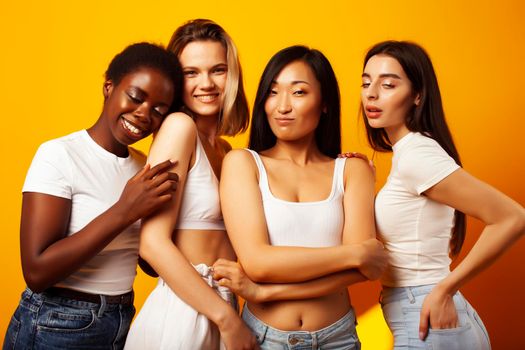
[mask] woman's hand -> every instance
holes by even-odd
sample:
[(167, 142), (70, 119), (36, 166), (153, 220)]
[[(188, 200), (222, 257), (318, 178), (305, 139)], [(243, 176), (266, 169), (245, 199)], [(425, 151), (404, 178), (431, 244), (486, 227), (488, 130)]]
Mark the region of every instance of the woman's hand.
[(342, 153), (338, 154), (338, 158), (359, 158), (365, 160), (369, 165), (372, 169), (375, 176), (376, 170), (375, 166), (373, 162), (373, 161), (368, 159), (368, 157), (364, 154), (357, 152), (344, 152), (346, 153)]
[(178, 174), (167, 171), (176, 164), (167, 160), (151, 168), (148, 164), (128, 181), (123, 191), (117, 204), (122, 210), (123, 214), (129, 219), (130, 224), (144, 217), (149, 215), (164, 204), (170, 201), (174, 192), (176, 191), (178, 182)]
[(213, 266), (214, 273), (213, 278), (217, 281), (219, 285), (227, 287), (233, 292), (246, 300), (254, 302), (260, 302), (260, 298), (261, 286), (250, 280), (239, 263), (224, 259), (218, 259)]
[(227, 350), (246, 350), (259, 349), (254, 335), (239, 316), (238, 316), (232, 308), (231, 313), (220, 322), (217, 325), (221, 335), (221, 339)]
[(420, 339), (424, 340), (428, 334), (429, 324), (431, 329), (444, 329), (457, 328), (459, 325), (456, 307), (455, 306), (452, 295), (443, 291), (437, 285), (426, 297), (423, 303), (420, 316), (419, 335)]
[(375, 280), (380, 278), (387, 266), (387, 254), (382, 243), (376, 239), (369, 239), (361, 243), (349, 245), (358, 255), (359, 262), (358, 267), (359, 271), (369, 280)]

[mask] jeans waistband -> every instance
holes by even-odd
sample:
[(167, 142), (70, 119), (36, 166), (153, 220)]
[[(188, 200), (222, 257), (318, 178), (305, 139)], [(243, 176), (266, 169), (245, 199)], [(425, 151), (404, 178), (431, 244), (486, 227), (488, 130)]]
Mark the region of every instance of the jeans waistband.
[(398, 287), (383, 287), (380, 297), (380, 304), (386, 304), (404, 299), (408, 299), (412, 301), (417, 296), (429, 294), (436, 285), (437, 284), (431, 284), (427, 285), (416, 286)]
[(109, 304), (132, 305), (133, 303), (134, 295), (133, 291), (128, 292), (124, 294), (112, 296), (112, 295), (91, 294), (66, 288), (52, 287), (45, 290), (43, 294), (50, 296), (56, 297), (60, 297), (93, 303), (98, 304)]

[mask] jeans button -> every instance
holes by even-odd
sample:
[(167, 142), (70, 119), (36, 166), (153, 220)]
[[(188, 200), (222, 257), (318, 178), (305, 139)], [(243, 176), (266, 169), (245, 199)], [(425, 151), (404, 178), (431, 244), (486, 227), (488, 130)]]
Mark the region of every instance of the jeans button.
[(296, 345), (299, 341), (300, 340), (294, 337), (292, 335), (289, 339), (289, 344), (292, 345)]

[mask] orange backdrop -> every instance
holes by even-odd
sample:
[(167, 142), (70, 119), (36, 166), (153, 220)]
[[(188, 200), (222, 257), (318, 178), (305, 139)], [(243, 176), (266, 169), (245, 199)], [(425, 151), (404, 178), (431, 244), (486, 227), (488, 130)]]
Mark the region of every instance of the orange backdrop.
[[(368, 2), (307, 0), (296, 2), (270, 0), (254, 4), (244, 1), (191, 1), (167, 0), (153, 2), (92, 0), (88, 3), (65, 1), (3, 1), (0, 12), (0, 33), (2, 48), (0, 59), (0, 89), (2, 124), (6, 132), (0, 139), (4, 156), (0, 175), (3, 186), (2, 224), (0, 263), (3, 267), (0, 294), (0, 332), (2, 336), (24, 286), (20, 264), (18, 234), (22, 183), (37, 146), (44, 141), (90, 126), (101, 111), (103, 74), (111, 58), (127, 44), (145, 40), (166, 44), (175, 28), (188, 19), (200, 17), (210, 18), (223, 25), (238, 44), (249, 100), (253, 101), (258, 80), (267, 61), (279, 49), (292, 44), (305, 44), (322, 50), (332, 62), (340, 83), (343, 105), (343, 149), (371, 153), (365, 142), (363, 127), (357, 117), (363, 53), (374, 43), (387, 39), (408, 39), (422, 44), (432, 56), (441, 86), (447, 116), (466, 170), (525, 204), (525, 152), (522, 144), (525, 122), (524, 104), (525, 60), (525, 5), (519, 0), (479, 1), (380, 1)], [(525, 240), (522, 240), (489, 269), (462, 289), (482, 317), (490, 333), (494, 349), (524, 349), (525, 341), (521, 333), (525, 325), (523, 300)], [(364, 350), (389, 349), (391, 340), (376, 302), (379, 289), (378, 284), (366, 283), (351, 288), (353, 301), (359, 315), (359, 331)], [(155, 281), (139, 273), (135, 286), (138, 309)], [(388, 154), (377, 157), (378, 188), (384, 181), (391, 162)], [(470, 220), (464, 252), (470, 250), (482, 227), (479, 222)], [(246, 146), (246, 134), (231, 140), (235, 148)], [(139, 143), (139, 148), (147, 152), (150, 140)]]

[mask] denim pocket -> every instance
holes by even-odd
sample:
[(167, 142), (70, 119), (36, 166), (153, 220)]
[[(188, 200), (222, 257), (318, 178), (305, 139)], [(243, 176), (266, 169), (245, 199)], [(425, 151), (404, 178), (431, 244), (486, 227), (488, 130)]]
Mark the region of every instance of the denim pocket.
[(61, 306), (63, 307), (56, 308), (58, 307), (47, 308), (43, 307), (41, 312), (41, 316), (39, 317), (38, 328), (40, 330), (52, 332), (82, 332), (94, 325), (96, 320), (96, 316), (94, 311), (89, 309), (79, 309)]
[(466, 313), (464, 312), (458, 312), (458, 317), (459, 327), (447, 329), (429, 329), (429, 332), (427, 342), (432, 350), (461, 350), (476, 349), (478, 348), (477, 339), (472, 331), (472, 325)]
[(3, 350), (14, 349), (20, 329), (21, 324), (19, 320), (13, 315), (8, 326), (4, 342), (5, 342), (3, 346)]

